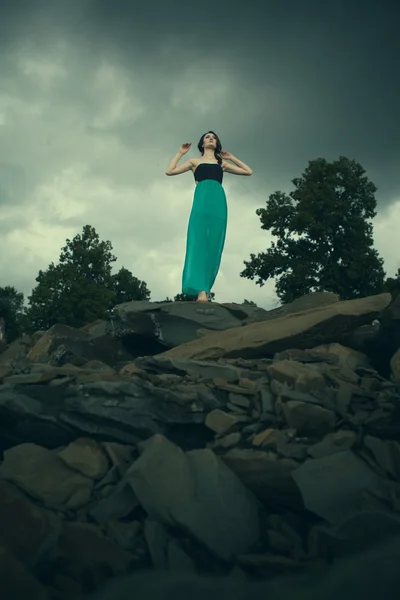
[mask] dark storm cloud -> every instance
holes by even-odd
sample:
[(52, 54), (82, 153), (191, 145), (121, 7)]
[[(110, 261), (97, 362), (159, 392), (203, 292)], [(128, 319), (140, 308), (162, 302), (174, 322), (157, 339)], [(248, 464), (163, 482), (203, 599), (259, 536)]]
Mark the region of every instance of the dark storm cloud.
[[(380, 201), (391, 201), (399, 191), (398, 175), (400, 126), (398, 120), (400, 38), (398, 34), (399, 10), (395, 1), (339, 0), (329, 3), (318, 1), (237, 1), (208, 3), (168, 2), (147, 2), (95, 0), (44, 2), (14, 2), (8, 13), (2, 8), (2, 26), (11, 51), (18, 42), (55, 53), (55, 42), (65, 38), (74, 50), (73, 66), (83, 83), (80, 89), (59, 88), (57, 102), (76, 102), (91, 111), (96, 100), (85, 86), (85, 73), (103, 58), (113, 61), (136, 75), (131, 87), (145, 102), (152, 116), (116, 132), (127, 146), (150, 140), (157, 146), (162, 131), (163, 145), (170, 130), (171, 155), (175, 150), (175, 146), (189, 137), (195, 144), (200, 133), (191, 109), (174, 109), (164, 102), (183, 70), (205, 59), (227, 62), (227, 76), (235, 79), (235, 92), (227, 105), (215, 105), (214, 119), (225, 146), (251, 165), (261, 178), (278, 187), (286, 185), (304, 169), (309, 159), (321, 156), (331, 160), (342, 154), (359, 160), (378, 187)], [(207, 85), (207, 62), (202, 76), (204, 97), (213, 92)]]

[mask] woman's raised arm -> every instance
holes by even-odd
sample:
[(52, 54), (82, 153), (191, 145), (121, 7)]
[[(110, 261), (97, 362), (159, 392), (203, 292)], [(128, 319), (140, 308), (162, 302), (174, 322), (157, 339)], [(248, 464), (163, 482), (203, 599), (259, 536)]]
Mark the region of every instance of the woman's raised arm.
[(191, 143), (184, 143), (181, 147), (178, 153), (174, 157), (171, 161), (166, 170), (165, 174), (169, 176), (181, 174), (191, 170), (193, 164), (191, 159), (187, 160), (179, 166), (178, 165), (179, 160), (181, 159), (183, 155), (187, 153), (191, 146)]

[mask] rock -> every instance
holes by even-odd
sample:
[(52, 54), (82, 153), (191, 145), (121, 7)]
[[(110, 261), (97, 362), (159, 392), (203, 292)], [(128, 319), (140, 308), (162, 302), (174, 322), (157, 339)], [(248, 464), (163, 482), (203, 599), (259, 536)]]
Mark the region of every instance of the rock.
[(223, 461), (240, 479), (245, 486), (250, 490), (264, 503), (267, 508), (272, 508), (277, 506), (299, 510), (303, 509), (303, 502), (298, 488), (292, 479), (292, 472), (298, 468), (298, 463), (289, 459), (278, 459), (276, 455), (262, 451), (235, 448), (220, 457)]
[(9, 449), (4, 452), (4, 460), (0, 467), (0, 478), (10, 481), (35, 498), (50, 506), (58, 507), (64, 505), (70, 508), (76, 508), (89, 502), (93, 486), (92, 480), (69, 468), (65, 464), (57, 455), (46, 449), (34, 444), (26, 443)]
[(391, 440), (386, 441), (370, 435), (366, 435), (363, 441), (365, 446), (372, 454), (375, 460), (384, 472), (391, 478), (396, 481), (400, 481), (400, 445), (398, 442)]
[(86, 438), (79, 438), (57, 453), (67, 466), (78, 471), (82, 474), (93, 479), (100, 479), (106, 475), (109, 465), (107, 458), (99, 444), (94, 440)]
[[(64, 387), (57, 390), (57, 403), (54, 402), (54, 391), (49, 386), (20, 386), (15, 389), (11, 386), (0, 386), (0, 438), (22, 441), (28, 440), (53, 448), (68, 444), (75, 439), (95, 435), (105, 440), (110, 440), (125, 444), (133, 444), (158, 432), (166, 434), (190, 447), (204, 445), (206, 438), (204, 423), (205, 417), (204, 406), (200, 400), (183, 402), (180, 395), (139, 380), (129, 381), (102, 381)], [(182, 425), (187, 425), (187, 432), (176, 428)]]
[(390, 361), (390, 366), (393, 380), (400, 383), (400, 348), (392, 357)]
[(322, 441), (311, 446), (308, 450), (309, 455), (314, 458), (321, 458), (324, 456), (328, 456), (337, 452), (351, 449), (357, 439), (357, 435), (354, 431), (348, 430), (340, 430), (335, 432), (329, 433), (324, 437)]
[(343, 522), (360, 508), (361, 497), (365, 490), (372, 490), (380, 487), (380, 479), (367, 465), (350, 450), (346, 450), (321, 458), (308, 460), (292, 473), (293, 478), (301, 492), (306, 508), (330, 523), (339, 524)]
[(302, 392), (316, 390), (323, 390), (326, 386), (325, 380), (322, 374), (317, 371), (312, 370), (301, 364), (291, 360), (283, 360), (268, 367), (267, 371), (270, 377), (282, 383), (286, 383), (291, 386)]
[(97, 589), (113, 576), (128, 572), (134, 564), (133, 556), (104, 535), (98, 527), (93, 525), (80, 523), (65, 523), (60, 538), (57, 551), (57, 558), (62, 567), (62, 573), (75, 581), (84, 583), (89, 580), (92, 588)]
[(170, 539), (168, 543), (167, 552), (167, 561), (168, 567), (171, 571), (175, 571), (179, 573), (188, 572), (196, 573), (195, 563), (192, 560), (176, 540)]
[(336, 359), (335, 364), (343, 369), (348, 369), (353, 371), (360, 367), (364, 367), (368, 368), (370, 365), (366, 355), (351, 348), (346, 347), (341, 344), (334, 343), (314, 347), (312, 350), (313, 355), (321, 354), (335, 357)]
[(98, 501), (89, 513), (92, 519), (101, 525), (119, 519), (125, 518), (139, 507), (139, 502), (132, 488), (124, 478), (116, 485), (112, 493)]
[(203, 360), (224, 357), (232, 357), (251, 358), (259, 356), (273, 356), (276, 352), (295, 347), (302, 349), (315, 347), (318, 342), (329, 343), (336, 341), (342, 336), (355, 328), (371, 321), (389, 304), (391, 297), (388, 293), (364, 298), (339, 302), (325, 306), (285, 316), (269, 321), (250, 324), (240, 328), (235, 328), (212, 334), (162, 353), (162, 358), (189, 358)]
[(213, 449), (227, 449), (235, 446), (239, 444), (242, 439), (241, 433), (237, 432), (235, 433), (231, 433), (222, 437), (218, 438), (213, 441), (208, 443), (207, 447)]
[(34, 567), (40, 560), (43, 551), (48, 551), (56, 544), (62, 523), (61, 519), (51, 512), (36, 506), (26, 498), (16, 486), (0, 478), (0, 546), (7, 548), (9, 552), (19, 560)]
[(263, 320), (269, 320), (279, 318), (283, 316), (289, 315), (329, 305), (340, 301), (340, 298), (338, 294), (327, 292), (312, 292), (296, 299), (292, 302), (281, 306), (275, 309), (268, 311)]
[(19, 360), (25, 358), (26, 355), (31, 345), (32, 341), (29, 336), (22, 336), (11, 343), (0, 355), (0, 366), (5, 367), (9, 367), (13, 368), (17, 364)]
[[(155, 566), (171, 571), (226, 572), (235, 584), (280, 571), (306, 570), (369, 544), (372, 537), (381, 538), (396, 530), (396, 517), (400, 511), (400, 386), (389, 364), (395, 353), (396, 305), (377, 311), (386, 299), (382, 296), (341, 303), (337, 297), (315, 294), (273, 311), (254, 310), (238, 305), (199, 306), (194, 303), (176, 303), (170, 311), (162, 309), (163, 331), (172, 340), (186, 320), (202, 319), (222, 331), (208, 329), (207, 352), (217, 350), (213, 359), (194, 359), (190, 356), (148, 355), (166, 348), (154, 332), (155, 315), (146, 309), (138, 316), (136, 331), (108, 344), (113, 321), (99, 321), (76, 330), (57, 327), (38, 336), (27, 336), (4, 350), (9, 355), (0, 372), (0, 460), (0, 544), (56, 600), (71, 600), (99, 586), (118, 572)], [(376, 340), (365, 344), (361, 354), (343, 344), (375, 313), (381, 322)], [(102, 347), (113, 348), (123, 343), (126, 359), (106, 364)], [(37, 354), (34, 362), (25, 356), (36, 345)], [(228, 331), (223, 328), (233, 321), (237, 324)], [(154, 329), (145, 331), (149, 317)], [(78, 364), (57, 365), (69, 359)]]
[[(273, 578), (264, 578), (260, 581), (250, 582), (230, 577), (196, 575), (188, 572), (182, 573), (158, 571), (155, 576), (153, 572), (135, 573), (113, 582), (95, 596), (93, 600), (123, 600), (133, 597), (137, 600), (164, 600), (164, 598), (185, 598), (190, 590), (190, 600), (216, 600), (220, 598), (234, 600), (256, 600), (264, 597), (270, 600), (280, 600), (288, 598), (295, 600), (338, 600), (354, 600), (356, 590), (362, 599), (371, 600), (380, 596), (385, 589), (384, 600), (397, 600), (400, 583), (400, 575), (398, 567), (398, 556), (400, 552), (400, 540), (398, 535), (360, 553), (335, 561), (327, 566), (315, 565), (306, 572), (301, 572), (298, 577), (292, 573), (288, 578), (286, 574)], [(284, 560), (269, 561), (275, 566), (283, 567)]]
[(217, 409), (210, 412), (207, 416), (205, 422), (206, 426), (213, 431), (218, 434), (222, 435), (226, 434), (234, 427), (240, 423), (243, 422), (240, 415), (231, 414)]
[(182, 528), (221, 559), (228, 560), (235, 555), (249, 550), (257, 541), (259, 534), (259, 520), (258, 505), (252, 494), (245, 489), (237, 477), (209, 450), (192, 451), (186, 454), (163, 437), (158, 434), (143, 444), (144, 451), (140, 458), (133, 464), (126, 475), (140, 502), (151, 518), (168, 525)]
[(50, 596), (47, 591), (29, 571), (24, 564), (11, 555), (6, 547), (0, 546), (0, 582), (1, 596), (2, 600), (18, 600), (22, 599), (37, 600), (50, 600)]
[(168, 561), (167, 556), (168, 548), (168, 544), (170, 537), (165, 527), (160, 522), (147, 518), (144, 525), (144, 534), (152, 561), (154, 567), (165, 569), (167, 566)]
[(27, 355), (29, 360), (33, 362), (42, 362), (57, 366), (65, 365), (67, 363), (82, 367), (86, 362), (94, 360), (100, 361), (111, 367), (122, 361), (127, 361), (131, 356), (125, 349), (119, 340), (115, 339), (111, 335), (106, 335), (99, 337), (94, 336), (88, 331), (84, 329), (76, 329), (65, 325), (57, 324), (50, 328), (36, 343)]
[(143, 370), (158, 373), (173, 373), (181, 376), (186, 375), (193, 377), (199, 377), (203, 379), (210, 380), (216, 377), (221, 378), (231, 383), (235, 383), (240, 377), (241, 371), (233, 365), (228, 364), (224, 365), (202, 361), (197, 361), (182, 359), (173, 359), (163, 358), (158, 355), (154, 357), (140, 357), (135, 360), (135, 364)]
[(127, 302), (114, 307), (112, 317), (113, 329), (116, 335), (139, 345), (146, 340), (153, 343), (152, 349), (163, 346), (170, 348), (197, 339), (199, 330), (204, 334), (208, 331), (221, 331), (234, 327), (240, 327), (244, 324), (263, 320), (268, 313), (263, 309), (246, 305), (210, 303), (206, 305), (201, 305), (191, 302), (158, 303), (146, 302)]
[(112, 464), (118, 471), (121, 476), (123, 476), (135, 458), (136, 452), (134, 448), (128, 445), (119, 444), (114, 442), (104, 442), (103, 447), (108, 457)]
[(288, 426), (298, 430), (300, 435), (323, 435), (333, 430), (335, 426), (336, 418), (335, 413), (320, 406), (308, 403), (293, 400), (282, 403), (283, 411)]

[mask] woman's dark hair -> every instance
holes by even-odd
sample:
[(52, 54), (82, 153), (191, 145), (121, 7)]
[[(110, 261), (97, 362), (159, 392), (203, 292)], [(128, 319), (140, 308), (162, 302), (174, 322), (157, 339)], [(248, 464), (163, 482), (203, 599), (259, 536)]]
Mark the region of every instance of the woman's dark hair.
[(211, 131), (209, 131), (202, 135), (198, 144), (198, 149), (203, 156), (204, 152), (204, 138), (208, 133), (212, 133), (216, 138), (216, 147), (214, 153), (214, 155), (217, 160), (218, 164), (222, 165), (222, 158), (220, 154), (222, 150), (222, 146), (220, 140), (218, 136), (215, 132), (210, 130)]

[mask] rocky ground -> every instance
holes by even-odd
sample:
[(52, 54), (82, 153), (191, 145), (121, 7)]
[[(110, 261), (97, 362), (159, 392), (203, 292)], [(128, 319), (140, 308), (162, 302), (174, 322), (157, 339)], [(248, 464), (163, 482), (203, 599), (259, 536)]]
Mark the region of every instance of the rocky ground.
[(127, 303), (116, 308), (108, 322), (96, 322), (78, 330), (61, 325), (0, 347), (0, 587), (4, 600), (70, 600), (103, 588), (105, 583), (117, 576), (155, 568), (182, 573), (225, 576), (230, 581), (248, 581), (329, 570), (331, 563), (400, 532), (400, 300), (392, 302), (389, 294), (342, 302), (333, 294), (312, 294), (271, 312), (245, 305)]

